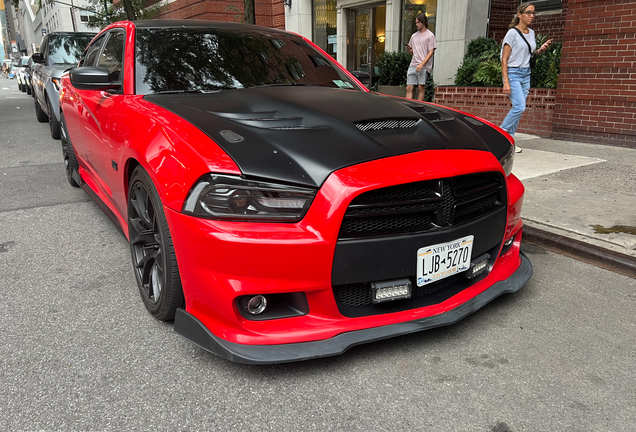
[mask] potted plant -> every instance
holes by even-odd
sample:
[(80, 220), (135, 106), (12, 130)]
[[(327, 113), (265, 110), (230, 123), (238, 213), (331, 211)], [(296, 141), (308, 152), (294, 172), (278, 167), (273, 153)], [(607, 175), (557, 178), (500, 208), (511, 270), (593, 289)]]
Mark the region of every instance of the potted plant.
[(406, 77), (409, 65), (411, 61), (411, 55), (407, 52), (401, 52), (386, 52), (379, 55), (377, 63), (379, 74), (379, 78), (377, 84), (377, 92), (384, 94), (405, 97), (406, 93)]

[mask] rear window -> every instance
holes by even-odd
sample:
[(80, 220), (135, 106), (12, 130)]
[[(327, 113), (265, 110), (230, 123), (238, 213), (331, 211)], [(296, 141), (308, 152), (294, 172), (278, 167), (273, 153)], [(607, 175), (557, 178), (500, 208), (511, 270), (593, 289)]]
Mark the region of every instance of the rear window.
[(317, 51), (298, 36), (250, 29), (186, 28), (176, 28), (138, 29), (136, 33), (136, 74), (136, 94), (183, 92), (201, 92), (225, 90), (271, 85), (310, 85), (360, 90), (328, 57)]
[(51, 35), (48, 44), (48, 57), (50, 65), (57, 64), (77, 64), (81, 55), (94, 36), (89, 34), (70, 34), (66, 35)]

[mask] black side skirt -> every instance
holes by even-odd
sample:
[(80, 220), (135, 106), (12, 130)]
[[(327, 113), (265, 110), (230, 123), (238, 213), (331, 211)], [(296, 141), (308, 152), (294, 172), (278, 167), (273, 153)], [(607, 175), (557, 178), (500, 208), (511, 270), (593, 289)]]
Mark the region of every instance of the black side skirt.
[(277, 345), (247, 345), (230, 342), (218, 337), (211, 332), (196, 318), (182, 309), (177, 309), (174, 324), (174, 330), (189, 341), (210, 352), (231, 361), (248, 364), (269, 364), (293, 362), (338, 355), (353, 346), (456, 323), (501, 295), (518, 291), (530, 278), (533, 272), (531, 263), (524, 254), (520, 253), (521, 265), (508, 279), (497, 283), (482, 293), (454, 309), (442, 314), (407, 322), (343, 333), (326, 340)]

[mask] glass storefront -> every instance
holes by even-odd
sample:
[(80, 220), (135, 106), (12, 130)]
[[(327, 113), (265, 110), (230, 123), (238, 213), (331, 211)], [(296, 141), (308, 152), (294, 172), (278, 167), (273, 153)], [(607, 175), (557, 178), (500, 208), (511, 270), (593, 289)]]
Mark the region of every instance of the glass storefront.
[(354, 37), (348, 37), (347, 54), (347, 63), (348, 69), (361, 71), (369, 73), (373, 79), (377, 77), (378, 71), (376, 64), (379, 55), (384, 53), (386, 37), (386, 4), (377, 4), (379, 5), (364, 8), (348, 10), (348, 27), (347, 34)]
[[(373, 76), (377, 75), (375, 64), (379, 55), (385, 51), (386, 29), (386, 3), (371, 0), (363, 6), (345, 7), (341, 10), (346, 13), (347, 33), (346, 53), (344, 53), (348, 70), (361, 70), (369, 73)], [(311, 0), (313, 9), (313, 41), (335, 59), (337, 55), (337, 0)], [(435, 26), (438, 0), (401, 0), (403, 17), (401, 25), (399, 49), (402, 50), (404, 46), (410, 39), (411, 35), (417, 31), (415, 24), (415, 17), (420, 13), (424, 13), (428, 18), (430, 30), (435, 34)]]
[(415, 24), (415, 18), (420, 13), (424, 13), (428, 19), (428, 27), (431, 32), (435, 33), (435, 27), (437, 7), (437, 0), (404, 0), (404, 11), (402, 27), (402, 40), (401, 45), (402, 47), (409, 42), (411, 35), (417, 31)]
[(329, 54), (335, 59), (337, 51), (337, 38), (336, 34), (337, 20), (337, 15), (336, 8), (337, 0), (314, 0), (313, 25), (313, 42)]

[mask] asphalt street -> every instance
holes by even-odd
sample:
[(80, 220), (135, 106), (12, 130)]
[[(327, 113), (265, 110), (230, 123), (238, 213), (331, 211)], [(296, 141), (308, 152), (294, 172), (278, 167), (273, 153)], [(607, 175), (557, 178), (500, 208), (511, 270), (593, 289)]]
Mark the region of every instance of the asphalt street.
[(84, 192), (66, 183), (59, 141), (50, 138), (48, 125), (36, 122), (31, 97), (0, 80), (0, 431), (107, 431), (148, 430), (171, 431), (491, 431), (632, 431), (636, 422), (636, 280), (529, 245), (523, 247), (534, 266), (534, 276), (518, 293), (503, 296), (455, 325), (353, 348), (339, 357), (283, 365), (250, 366), (231, 363), (199, 349), (175, 334), (170, 324), (158, 322), (147, 313), (138, 294), (126, 239)]

